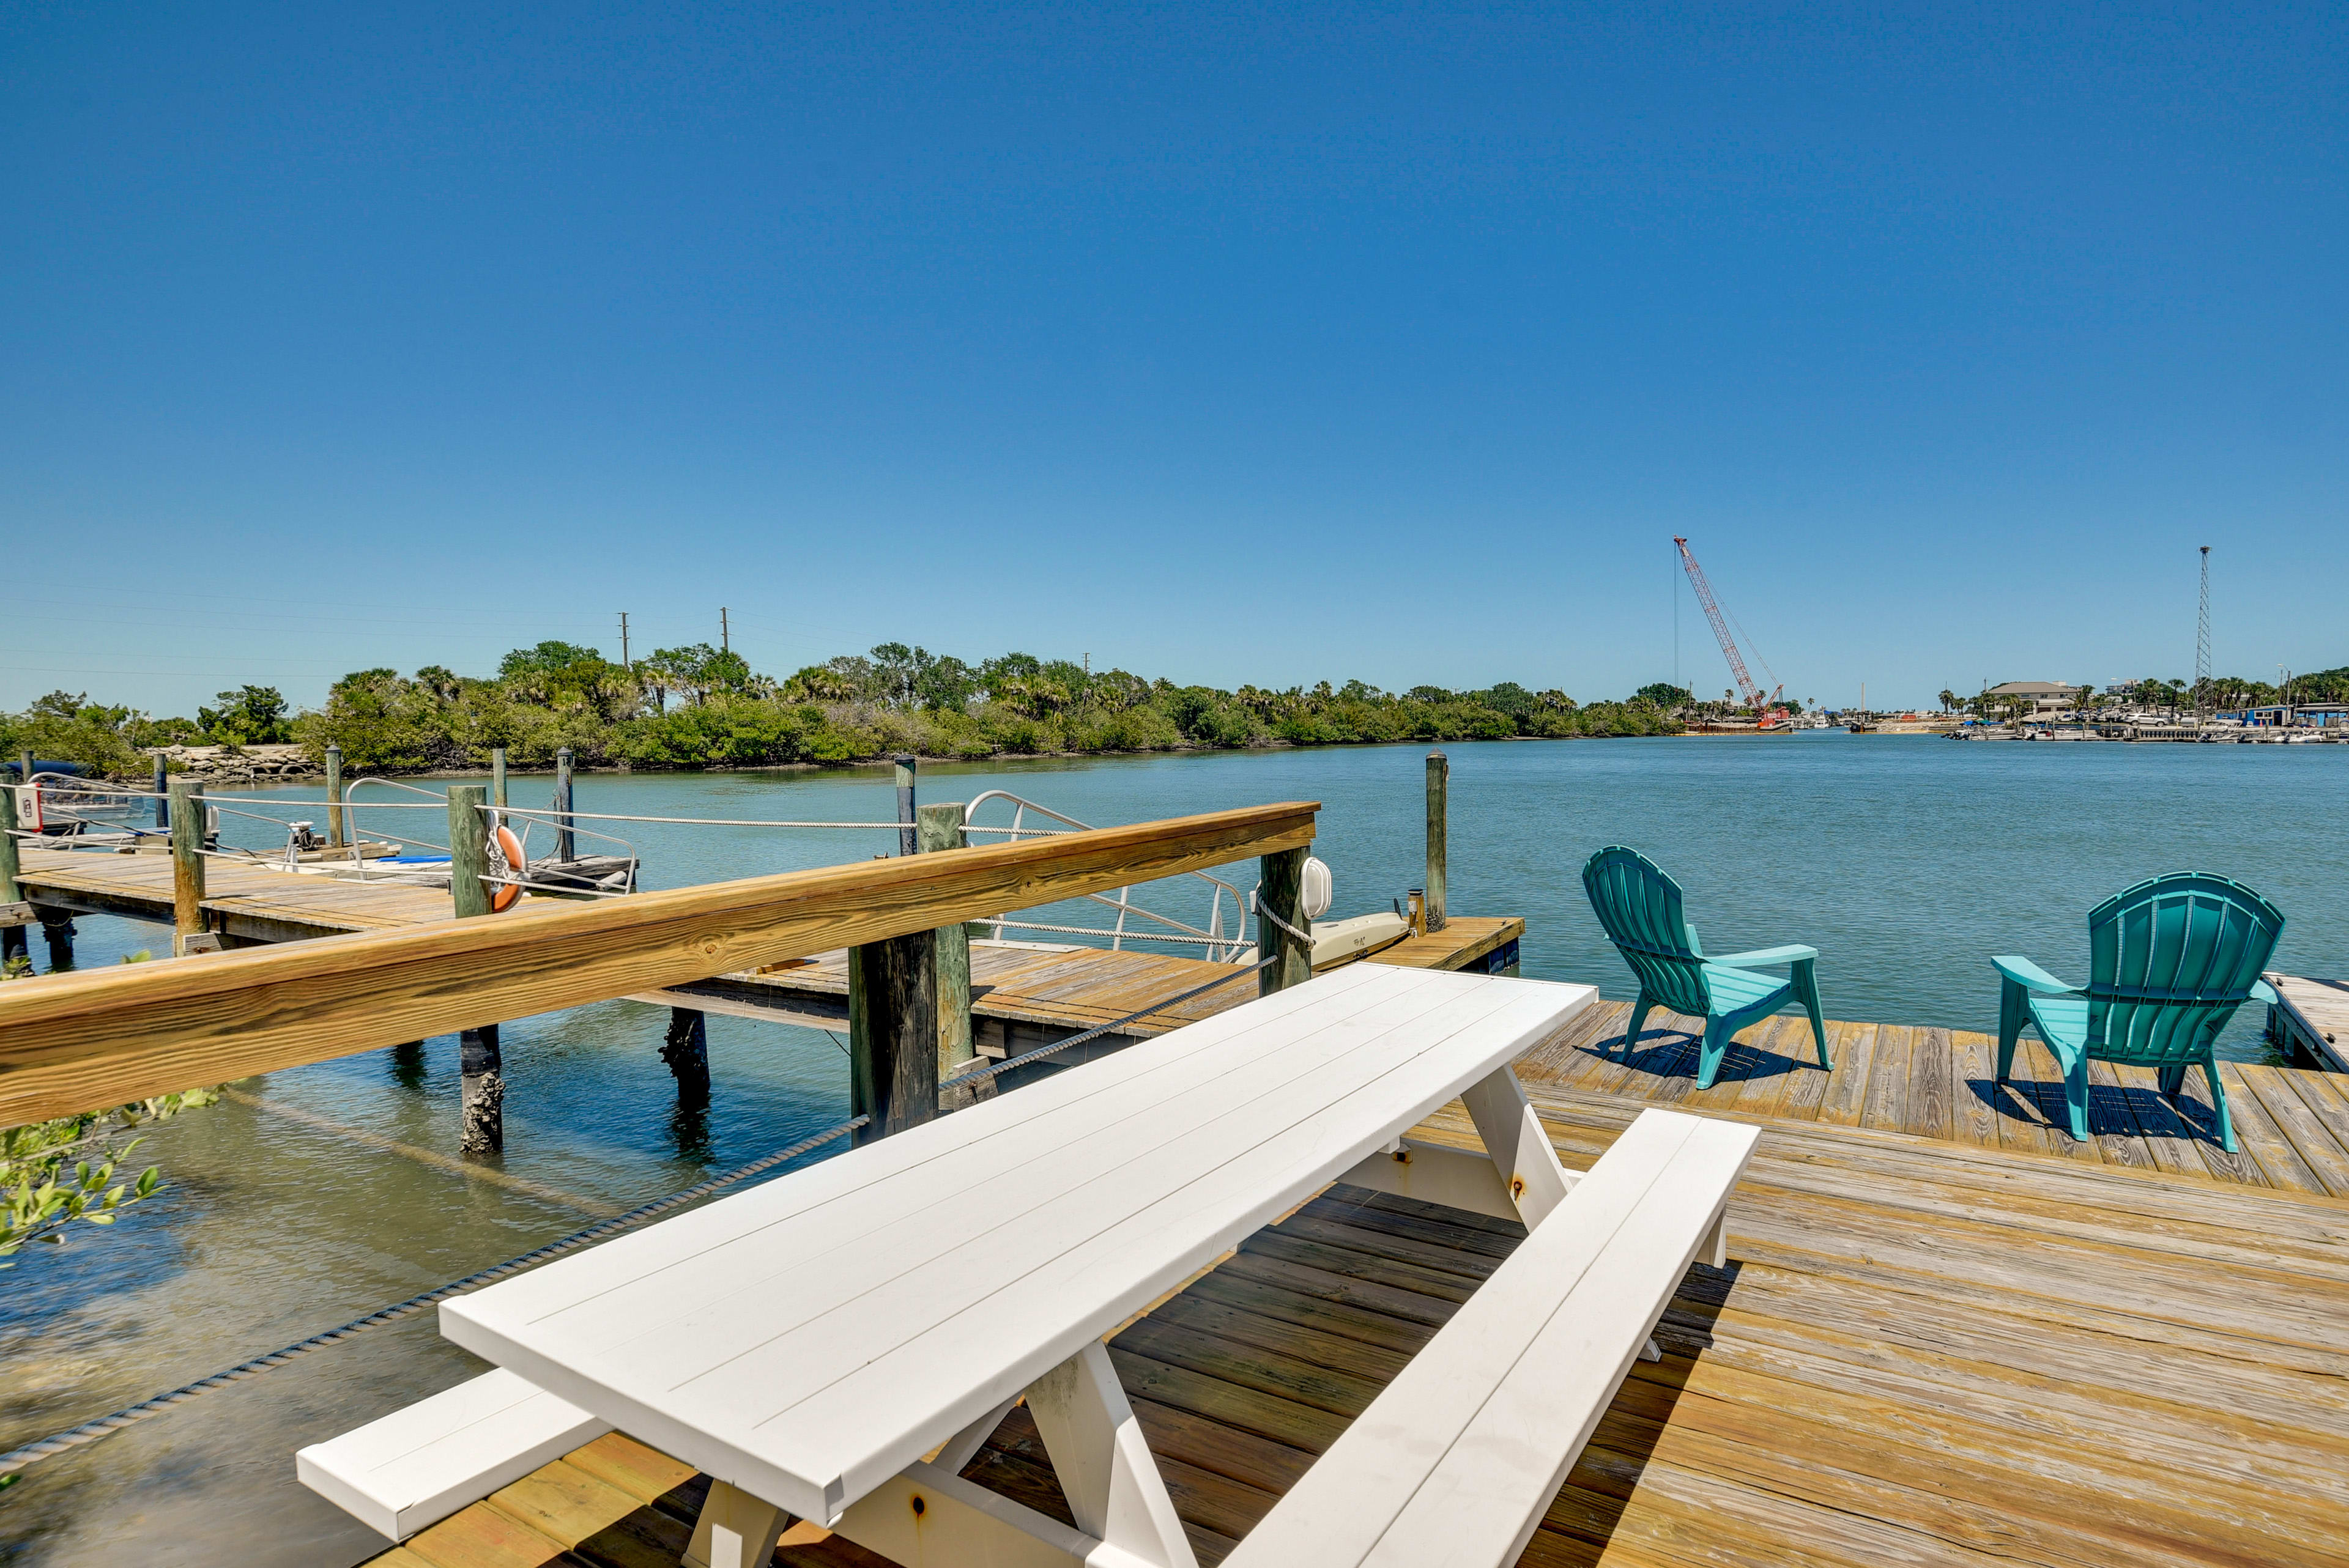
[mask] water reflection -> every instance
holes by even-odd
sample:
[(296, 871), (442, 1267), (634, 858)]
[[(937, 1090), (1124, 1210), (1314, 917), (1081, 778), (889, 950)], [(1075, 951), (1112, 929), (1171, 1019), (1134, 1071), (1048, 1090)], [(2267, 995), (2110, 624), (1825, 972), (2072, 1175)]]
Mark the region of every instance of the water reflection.
[(425, 1085), (427, 1070), (424, 1041), (415, 1041), (394, 1046), (387, 1055), (391, 1080), (403, 1088), (419, 1091)]

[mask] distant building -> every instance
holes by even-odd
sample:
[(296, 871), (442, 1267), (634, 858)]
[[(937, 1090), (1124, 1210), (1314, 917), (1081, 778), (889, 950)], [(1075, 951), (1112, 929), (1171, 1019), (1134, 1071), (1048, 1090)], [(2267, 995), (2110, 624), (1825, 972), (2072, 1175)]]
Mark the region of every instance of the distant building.
[(1990, 689), (1985, 695), (1991, 697), (2029, 699), (2034, 713), (2065, 710), (2075, 705), (2084, 688), (2060, 683), (2016, 681), (2003, 684)]

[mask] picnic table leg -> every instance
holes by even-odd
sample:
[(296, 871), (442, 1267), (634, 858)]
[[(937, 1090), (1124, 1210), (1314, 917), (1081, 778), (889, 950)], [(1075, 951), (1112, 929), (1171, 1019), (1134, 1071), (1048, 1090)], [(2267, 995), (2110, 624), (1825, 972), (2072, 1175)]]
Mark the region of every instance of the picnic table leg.
[[(1461, 1096), (1495, 1165), (1509, 1191), (1529, 1232), (1538, 1226), (1562, 1202), (1580, 1177), (1565, 1170), (1512, 1069), (1504, 1065)], [(1661, 1348), (1651, 1336), (1639, 1354), (1643, 1361), (1661, 1362)]]
[(1026, 1398), (1079, 1530), (1161, 1568), (1196, 1568), (1195, 1559), (1160, 1473), (1102, 1344), (1094, 1342), (1029, 1388)]
[(1579, 1177), (1565, 1170), (1513, 1071), (1505, 1065), (1463, 1093), (1463, 1100), (1493, 1161), (1529, 1231), (1537, 1226), (1562, 1201)]
[(684, 1568), (765, 1568), (789, 1520), (783, 1511), (721, 1480), (713, 1480), (682, 1562)]

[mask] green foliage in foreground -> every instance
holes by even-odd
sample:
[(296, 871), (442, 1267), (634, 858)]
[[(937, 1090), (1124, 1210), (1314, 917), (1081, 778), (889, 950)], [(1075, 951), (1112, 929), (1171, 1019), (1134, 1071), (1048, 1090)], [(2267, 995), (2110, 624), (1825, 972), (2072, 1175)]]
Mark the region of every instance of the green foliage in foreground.
[(1244, 686), (1236, 692), (1011, 653), (975, 664), (895, 642), (777, 678), (755, 672), (740, 655), (702, 645), (660, 651), (629, 667), (605, 659), (598, 650), (553, 640), (506, 655), (493, 677), (471, 678), (432, 665), (406, 676), (388, 667), (358, 671), (336, 683), (323, 709), (292, 715), (274, 688), (249, 686), (223, 694), (196, 719), (158, 719), (56, 692), (22, 715), (0, 716), (0, 748), (85, 762), (118, 777), (144, 770), (137, 748), (185, 740), (242, 745), (290, 737), (319, 757), (335, 742), (354, 772), (481, 768), (497, 746), (519, 767), (545, 767), (564, 745), (584, 763), (685, 769), (866, 760), (901, 751), (953, 758), (1550, 737), (1676, 734), (1678, 688), (1651, 686), (1629, 701), (1580, 704), (1558, 689), (1533, 690), (1512, 682), (1464, 692), (1423, 686), (1392, 694), (1360, 681), (1277, 690)]
[[(115, 1148), (109, 1140), (126, 1130), (216, 1102), (217, 1090), (194, 1089), (138, 1101), (102, 1114), (83, 1114), (0, 1130), (0, 1270), (14, 1267), (13, 1257), (30, 1243), (62, 1244), (74, 1223), (110, 1226), (122, 1210), (155, 1195), (163, 1189), (159, 1169), (151, 1166), (133, 1179), (117, 1180), (118, 1168), (139, 1145), (139, 1138)], [(31, 972), (28, 959), (12, 957), (0, 978), (15, 979)], [(125, 963), (144, 961), (150, 955), (144, 952), (125, 956)]]

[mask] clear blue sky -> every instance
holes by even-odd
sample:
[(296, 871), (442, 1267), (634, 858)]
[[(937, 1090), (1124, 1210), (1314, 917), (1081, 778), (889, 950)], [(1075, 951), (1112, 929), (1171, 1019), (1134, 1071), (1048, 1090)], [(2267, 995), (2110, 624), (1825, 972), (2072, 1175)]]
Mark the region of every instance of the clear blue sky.
[[(636, 650), (716, 636), (723, 603), (752, 663), (774, 673), (892, 637), (974, 657), (1011, 647), (1205, 682), (1523, 683), (1609, 696), (1672, 673), (1671, 534), (1690, 534), (1717, 588), (1794, 695), (1881, 704), (2002, 679), (2191, 675), (2196, 545), (2212, 544), (2218, 667), (2251, 676), (2349, 663), (2349, 12), (2338, 6), (1860, 9), (624, 6), (14, 5), (0, 12), (0, 517), (7, 563), (0, 706), (61, 686), (176, 712), (243, 678), (314, 703), (344, 670), (439, 662), (484, 674), (506, 647), (554, 635), (618, 652), (615, 613), (630, 611)], [(1683, 595), (1679, 667), (1701, 693), (1727, 684), (1719, 655)]]

